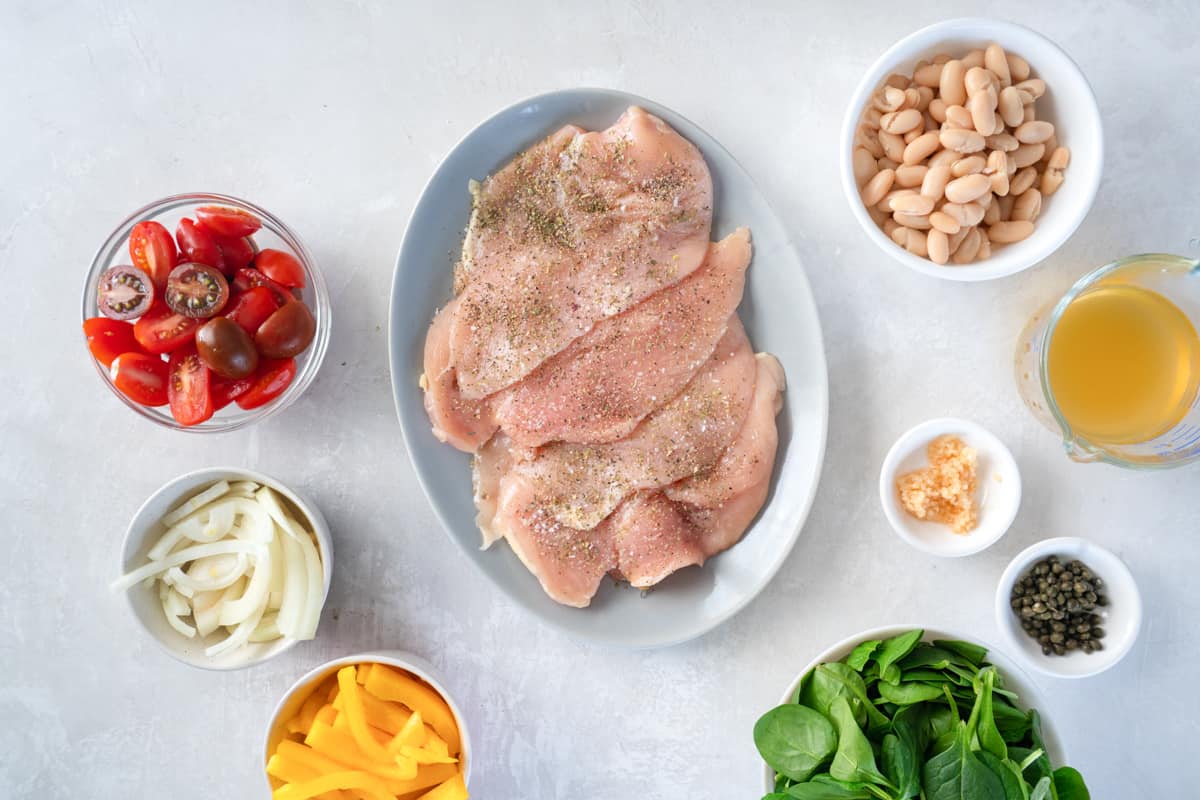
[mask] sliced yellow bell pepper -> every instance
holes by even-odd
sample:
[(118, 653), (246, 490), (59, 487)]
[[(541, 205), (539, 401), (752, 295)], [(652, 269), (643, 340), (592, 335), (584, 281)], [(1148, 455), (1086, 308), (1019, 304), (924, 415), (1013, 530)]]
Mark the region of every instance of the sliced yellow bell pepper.
[(422, 716), (447, 743), (452, 754), (458, 754), (461, 747), (460, 735), (453, 715), (445, 701), (434, 689), (406, 674), (381, 664), (374, 664), (364, 685), (366, 691), (382, 700), (402, 703), (414, 712), (420, 712)]
[[(364, 753), (351, 733), (336, 729), (321, 722), (315, 722), (304, 742), (315, 750), (354, 769), (367, 771), (389, 780), (404, 781), (412, 779), (417, 773), (417, 765), (408, 758), (403, 765), (399, 763), (389, 754), (387, 762), (378, 761)], [(382, 750), (382, 745), (376, 744)]]
[[(335, 772), (341, 772), (353, 770), (356, 766), (339, 761), (304, 744), (291, 741), (284, 741), (277, 747), (276, 754), (292, 762), (303, 765), (317, 775)], [(388, 776), (377, 774), (394, 794), (410, 790), (404, 782), (398, 781)]]
[[(368, 692), (364, 691), (360, 693), (369, 724), (388, 732), (389, 736), (396, 734), (407, 721), (412, 712), (399, 704), (381, 700)], [(333, 702), (335, 708), (340, 711), (344, 708), (344, 701), (339, 695)]]
[(316, 714), (314, 721), (320, 720), (328, 724), (333, 725), (340, 714), (337, 709), (330, 703), (326, 703)]
[[(269, 758), (266, 767), (267, 774), (284, 783), (299, 783), (321, 776), (322, 771), (306, 764), (276, 753)], [(339, 790), (335, 789), (318, 796), (323, 800), (344, 800), (347, 796)]]
[(456, 764), (458, 759), (448, 755), (440, 755), (424, 748), (416, 747), (409, 745), (401, 745), (399, 748), (399, 753), (412, 759), (419, 764), (434, 764), (438, 763), (449, 764)]
[(330, 773), (302, 783), (289, 783), (275, 790), (272, 795), (273, 800), (308, 800), (331, 790), (352, 788), (364, 792), (373, 800), (393, 800), (394, 794), (376, 777), (364, 771), (343, 771)]
[(352, 735), (361, 750), (373, 760), (386, 764), (393, 763), (393, 757), (380, 743), (370, 731), (360, 693), (360, 688), (355, 679), (355, 667), (349, 666), (338, 671), (338, 683), (344, 706), (344, 712)]
[(306, 698), (299, 711), (287, 722), (287, 730), (292, 733), (307, 733), (317, 712), (324, 703), (324, 697), (323, 693), (315, 691)]
[(428, 738), (425, 725), (420, 712), (414, 712), (405, 724), (386, 745), (389, 752), (394, 754), (398, 752), (400, 747), (407, 745), (417, 747), (423, 746)]
[(370, 672), (374, 665), (374, 663), (367, 663), (365, 664), (361, 664), (357, 666), (356, 681), (361, 685), (365, 683)]
[(435, 788), (425, 794), (420, 796), (420, 800), (466, 800), (469, 796), (461, 771), (450, 779), (440, 784)]

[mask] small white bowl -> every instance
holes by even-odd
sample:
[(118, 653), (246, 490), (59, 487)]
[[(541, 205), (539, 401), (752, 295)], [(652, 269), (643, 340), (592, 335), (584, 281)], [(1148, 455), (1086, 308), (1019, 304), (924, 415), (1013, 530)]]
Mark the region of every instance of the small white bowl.
[[(215, 482), (248, 480), (269, 486), (283, 497), (302, 517), (301, 522), (314, 533), (322, 563), (324, 590), (327, 596), (332, 574), (333, 554), (332, 536), (324, 517), (310, 500), (271, 477), (254, 471), (230, 467), (214, 467), (189, 472), (168, 482), (147, 499), (135, 514), (126, 531), (122, 547), (120, 569), (123, 574), (146, 563), (148, 551), (164, 532), (160, 520), (169, 511)], [(140, 583), (123, 592), (137, 624), (169, 655), (191, 666), (213, 670), (235, 670), (262, 663), (292, 648), (298, 641), (284, 637), (271, 642), (253, 643), (210, 657), (204, 654), (205, 647), (216, 643), (222, 637), (214, 633), (204, 638), (187, 638), (172, 628), (165, 619), (156, 588)]]
[[(940, 418), (921, 423), (901, 436), (885, 457), (881, 470), (879, 488), (883, 510), (894, 531), (909, 544), (927, 553), (945, 557), (962, 557), (980, 552), (999, 540), (1012, 524), (1020, 505), (1022, 488), (1019, 470), (1010, 450), (994, 435), (974, 422), (955, 418)], [(949, 526), (917, 519), (905, 511), (900, 504), (896, 488), (897, 476), (928, 466), (926, 448), (931, 441), (944, 434), (952, 434), (977, 451), (978, 527), (966, 534), (956, 534)]]
[[(1130, 651), (1140, 631), (1143, 610), (1140, 594), (1132, 573), (1121, 559), (1110, 551), (1094, 543), (1078, 537), (1058, 537), (1039, 542), (1027, 548), (1015, 557), (1001, 576), (995, 598), (996, 623), (1010, 647), (1030, 667), (1046, 675), (1062, 678), (1081, 678), (1096, 675), (1114, 666)], [(1104, 581), (1104, 591), (1110, 603), (1099, 610), (1105, 634), (1102, 650), (1089, 654), (1074, 650), (1063, 656), (1045, 656), (1040, 645), (1022, 629), (1018, 615), (1011, 609), (1010, 600), (1013, 586), (1035, 563), (1051, 555), (1056, 555), (1065, 560), (1079, 560)]]
[[(889, 256), (922, 274), (957, 281), (980, 281), (1002, 277), (1027, 269), (1047, 258), (1069, 238), (1088, 213), (1100, 184), (1104, 151), (1101, 118), (1095, 95), (1079, 67), (1059, 46), (1041, 34), (1017, 24), (986, 18), (961, 18), (934, 24), (903, 38), (884, 53), (865, 74), (852, 97), (844, 120), (840, 145), (840, 162), (843, 186), (852, 211), (869, 238)], [(916, 63), (942, 52), (958, 57), (993, 42), (1028, 60), (1034, 75), (1046, 81), (1047, 94), (1037, 102), (1038, 118), (1054, 123), (1058, 142), (1072, 151), (1063, 186), (1045, 201), (1033, 234), (1022, 242), (996, 247), (989, 258), (965, 266), (941, 265), (912, 254), (895, 244), (873, 220), (862, 203), (852, 167), (853, 138), (863, 110), (873, 94), (893, 71), (910, 76)]]
[[(786, 704), (792, 701), (805, 674), (820, 664), (839, 660), (845, 657), (861, 642), (874, 639), (887, 639), (916, 628), (924, 628), (923, 641), (944, 640), (959, 640), (973, 642), (989, 649), (986, 660), (997, 667), (1006, 687), (1017, 694), (1019, 707), (1026, 710), (1033, 708), (1039, 711), (1045, 743), (1053, 765), (1060, 766), (1067, 763), (1067, 755), (1060, 741), (1045, 697), (1036, 683), (1009, 658), (978, 637), (914, 624), (885, 626), (863, 631), (840, 641), (819, 654), (800, 671), (779, 700), (779, 704)], [(775, 772), (764, 764), (764, 788), (767, 793), (774, 792)]]
[(461, 741), (460, 761), (464, 783), (469, 784), (472, 762), (471, 742), (466, 718), (430, 664), (417, 656), (400, 650), (383, 650), (355, 654), (328, 661), (307, 673), (293, 684), (276, 705), (267, 728), (263, 754), (264, 778), (271, 791), (279, 784), (265, 772), (265, 765), (281, 740), (287, 736), (285, 723), (294, 716), (317, 685), (342, 667), (368, 663), (380, 663), (408, 672), (433, 688), (448, 705), (457, 723)]

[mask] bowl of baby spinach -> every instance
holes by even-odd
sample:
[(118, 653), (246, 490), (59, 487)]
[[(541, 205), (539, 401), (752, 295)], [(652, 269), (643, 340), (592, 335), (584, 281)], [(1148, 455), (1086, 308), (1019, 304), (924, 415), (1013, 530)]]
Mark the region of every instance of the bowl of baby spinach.
[(956, 634), (904, 625), (870, 630), (833, 645), (804, 669), (778, 705), (763, 715), (754, 726), (754, 742), (765, 763), (765, 800), (1091, 800), (1080, 772), (1063, 764), (1064, 756), (1053, 728), (1038, 710), (1045, 711), (1045, 701), (1031, 680), (1004, 655)]

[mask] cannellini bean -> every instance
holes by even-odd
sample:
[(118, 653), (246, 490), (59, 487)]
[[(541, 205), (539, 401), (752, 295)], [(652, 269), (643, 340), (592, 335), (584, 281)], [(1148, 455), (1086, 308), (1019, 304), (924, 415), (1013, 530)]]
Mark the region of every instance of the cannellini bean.
[(1008, 87), (1012, 81), (1006, 53), (998, 43), (992, 43), (985, 50), (985, 66), (991, 73), (995, 75), (1001, 87)]
[(1012, 212), (1016, 197), (1011, 192), (1007, 195), (999, 198), (995, 204), (1000, 210), (1000, 220), (1007, 220), (1012, 218)]
[(918, 96), (918, 101), (916, 108), (921, 111), (925, 111), (935, 95), (933, 89), (925, 86), (921, 86), (917, 88)]
[(889, 112), (899, 110), (902, 106), (905, 100), (905, 94), (903, 90), (890, 86), (886, 86), (877, 94), (873, 104), (875, 108), (883, 112)]
[(928, 255), (926, 234), (917, 230), (909, 230), (905, 246), (906, 250), (911, 253), (920, 257), (927, 257)]
[(1033, 222), (1025, 220), (1010, 220), (998, 222), (987, 229), (987, 236), (990, 241), (997, 244), (1018, 242), (1026, 238), (1033, 233), (1034, 227)]
[(927, 215), (916, 215), (896, 212), (891, 216), (896, 222), (905, 227), (920, 230), (927, 230), (931, 227)]
[(876, 158), (883, 157), (883, 151), (876, 133), (868, 128), (860, 125), (856, 133), (855, 141), (855, 145), (863, 147)]
[(876, 129), (880, 127), (882, 113), (877, 109), (873, 108), (869, 108), (864, 112), (863, 119), (863, 123), (872, 129)]
[(984, 50), (978, 49), (969, 52), (962, 60), (964, 67), (968, 70), (975, 67), (982, 67), (984, 63), (985, 57)]
[(935, 55), (933, 59), (932, 58), (932, 63), (937, 64), (944, 64), (953, 58), (950, 54), (942, 52)]
[(955, 253), (963, 241), (972, 229), (969, 227), (961, 227), (958, 233), (949, 235), (949, 247), (951, 254)]
[(946, 113), (947, 105), (943, 98), (939, 97), (932, 100), (929, 105), (928, 112), (931, 117), (938, 123), (942, 123), (946, 122)]
[(900, 227), (897, 223), (888, 216), (886, 216), (880, 224), (883, 230), (890, 238), (894, 230)]
[(1008, 194), (1010, 189), (1010, 181), (1007, 171), (999, 171), (990, 175), (990, 186), (992, 193), (999, 197), (1002, 197)]
[(931, 131), (923, 134), (915, 139), (906, 146), (903, 156), (903, 164), (917, 164), (935, 152), (940, 144), (937, 132)]
[(903, 137), (897, 134), (891, 133), (885, 130), (881, 130), (878, 135), (880, 144), (886, 157), (896, 162), (902, 161), (905, 144)]
[(986, 236), (981, 237), (979, 250), (977, 251), (976, 258), (977, 261), (985, 260), (991, 256), (991, 247), (990, 242)]
[(935, 87), (939, 85), (941, 74), (944, 68), (942, 64), (925, 64), (920, 66), (914, 71), (913, 80), (918, 86), (927, 87)]
[(949, 261), (950, 254), (949, 247), (949, 239), (947, 233), (935, 227), (928, 232), (926, 247), (929, 258), (936, 263), (944, 265)]
[(1015, 84), (1015, 88), (1029, 93), (1034, 100), (1039, 99), (1045, 94), (1046, 88), (1046, 84), (1041, 79), (1028, 79)]
[(894, 189), (884, 196), (884, 198), (875, 206), (881, 211), (890, 214), (895, 211), (893, 204), (894, 200), (905, 195), (916, 194), (915, 190), (909, 189)]
[(1068, 148), (1059, 146), (1054, 149), (1048, 161), (1048, 167), (1052, 169), (1064, 170), (1068, 166), (1070, 157), (1070, 152)]
[(1028, 104), (1022, 107), (1022, 124), (1030, 122), (1036, 121), (1036, 112), (1033, 104)]
[(1038, 180), (1038, 172), (1034, 166), (1028, 166), (1017, 171), (1015, 175), (1010, 182), (1010, 193), (1014, 195), (1020, 195), (1030, 188)]
[(965, 204), (978, 199), (990, 191), (989, 177), (981, 174), (972, 174), (954, 179), (947, 184), (945, 192), (946, 198), (953, 203)]
[(1039, 216), (1042, 202), (1042, 194), (1037, 188), (1031, 188), (1016, 197), (1012, 208), (1011, 219), (1021, 221), (1034, 221)]
[(1048, 162), (1053, 153), (1059, 147), (1056, 135), (1052, 135), (1047, 141), (1043, 143), (1045, 146), (1045, 150), (1041, 162)]
[(876, 166), (875, 158), (867, 151), (859, 146), (852, 151), (852, 163), (856, 184), (860, 188), (875, 175), (878, 170)]
[(896, 197), (891, 202), (892, 210), (899, 213), (920, 216), (927, 215), (934, 209), (934, 199), (923, 195), (914, 193)]
[(969, 263), (975, 259), (978, 253), (982, 236), (978, 228), (970, 228), (958, 247), (953, 254), (953, 260), (955, 264), (964, 264)]
[(898, 162), (892, 160), (886, 157), (878, 159), (877, 163), (877, 167), (879, 170), (888, 169), (895, 169), (899, 166)]
[(895, 179), (895, 171), (891, 169), (886, 169), (880, 171), (867, 182), (862, 191), (862, 200), (866, 206), (875, 206), (891, 188)]
[(935, 200), (940, 200), (944, 195), (945, 186), (952, 177), (951, 167), (947, 165), (931, 165), (927, 169), (921, 185), (920, 193)]
[[(957, 203), (947, 202), (940, 207), (940, 212), (950, 217), (958, 224), (960, 228), (966, 227), (970, 227), (978, 222), (973, 211), (969, 210), (966, 205)], [(982, 209), (977, 207), (979, 212), (980, 220), (982, 217)]]
[(986, 137), (986, 144), (989, 149), (1006, 151), (1004, 152), (1011, 152), (1021, 145), (1015, 137), (1010, 134), (1005, 132)]
[(967, 91), (965, 85), (966, 68), (960, 60), (951, 60), (946, 62), (940, 74), (939, 85), (939, 91), (940, 99), (947, 105), (963, 105), (967, 98)]
[(993, 89), (989, 87), (971, 95), (967, 107), (970, 112), (975, 130), (986, 135), (993, 135), (996, 117), (995, 111), (997, 98)]
[(953, 163), (961, 158), (961, 155), (955, 151), (941, 149), (929, 158), (928, 165), (931, 169), (937, 166), (942, 166), (951, 167)]
[(924, 118), (925, 122), (924, 129), (925, 132), (932, 131), (940, 130), (940, 122), (934, 119), (927, 109), (924, 113)]
[(920, 101), (920, 94), (917, 87), (911, 86), (904, 90), (906, 99), (901, 108), (916, 108)]
[(985, 89), (991, 85), (993, 78), (992, 74), (985, 68), (981, 66), (971, 67), (965, 74), (964, 81), (966, 93), (971, 96)]
[(1041, 195), (1046, 196), (1051, 195), (1058, 190), (1064, 180), (1064, 173), (1062, 169), (1049, 168), (1041, 175), (1040, 187)]
[(999, 203), (992, 203), (985, 209), (982, 221), (983, 225), (992, 225), (1001, 220), (1001, 208)]
[(894, 134), (903, 134), (917, 127), (922, 124), (922, 113), (914, 108), (907, 108), (903, 110), (890, 112), (882, 116), (880, 123), (881, 130)]
[(940, 232), (947, 234), (957, 233), (962, 226), (958, 220), (943, 211), (939, 210), (934, 212), (929, 215), (930, 222), (932, 227)]
[(906, 247), (908, 233), (909, 229), (897, 223), (889, 217), (888, 219), (894, 227), (889, 234), (890, 237), (894, 242), (902, 247)]
[(1031, 73), (1031, 68), (1027, 61), (1021, 57), (1009, 52), (1005, 54), (1011, 78), (1014, 82), (1019, 82), (1027, 80)]
[(998, 100), (998, 108), (1002, 119), (1007, 126), (1014, 127), (1020, 125), (1023, 119), (1023, 106), (1018, 90), (1008, 85), (1000, 92)]
[(908, 188), (921, 186), (928, 170), (928, 166), (917, 164), (905, 165), (896, 168), (896, 184), (902, 187)]
[(895, 73), (891, 73), (885, 80), (884, 85), (887, 87), (896, 88), (902, 91), (909, 87), (911, 82), (908, 77)]
[(1026, 167), (1037, 163), (1043, 156), (1045, 149), (1044, 144), (1023, 144), (1011, 153), (1013, 161), (1018, 169)]
[(924, 126), (920, 125), (905, 133), (903, 136), (904, 141), (906, 145), (924, 133)]
[(977, 155), (959, 159), (951, 167), (952, 174), (955, 178), (967, 175), (978, 173), (983, 171), (987, 163), (983, 157)]
[(971, 129), (973, 126), (972, 116), (965, 106), (958, 105), (952, 105), (946, 107), (946, 124), (954, 128)]
[(1006, 154), (1002, 151), (996, 150), (992, 150), (988, 155), (985, 169), (983, 171), (987, 174), (993, 174), (997, 172), (1004, 172), (1007, 174), (1008, 159)]
[(951, 128), (939, 132), (939, 141), (943, 147), (961, 153), (973, 153), (983, 150), (985, 146), (985, 139), (981, 134), (974, 130)]

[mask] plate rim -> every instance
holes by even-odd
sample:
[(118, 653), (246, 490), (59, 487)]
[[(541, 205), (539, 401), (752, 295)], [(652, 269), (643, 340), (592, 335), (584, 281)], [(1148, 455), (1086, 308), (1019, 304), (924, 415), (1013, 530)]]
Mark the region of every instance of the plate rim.
[[(427, 503), (442, 527), (443, 532), (492, 587), (541, 623), (565, 634), (573, 640), (616, 649), (645, 650), (671, 647), (703, 636), (722, 625), (743, 610), (768, 587), (793, 551), (801, 533), (809, 519), (821, 481), (827, 448), (829, 423), (829, 381), (824, 332), (816, 299), (803, 261), (796, 250), (789, 230), (751, 174), (718, 140), (689, 118), (670, 107), (639, 95), (612, 88), (587, 86), (562, 88), (525, 97), (503, 106), (474, 125), (447, 150), (422, 186), (410, 210), (396, 255), (389, 292), (387, 337), (389, 376), (394, 407), (408, 459)], [(402, 356), (394, 331), (403, 255), (413, 231), (413, 222), (423, 199), (437, 180), (448, 159), (481, 128), (524, 107), (556, 98), (583, 94), (620, 99), (623, 103), (645, 107), (651, 114), (662, 108), (705, 134), (719, 150), (742, 174), (784, 233), (784, 243), (802, 269), (797, 276), (807, 296), (815, 326), (817, 363), (820, 379), (813, 382), (820, 419), (820, 434), (816, 443), (813, 478), (799, 509), (799, 521), (789, 533), (785, 544), (764, 571), (761, 584), (707, 622), (689, 627), (681, 633), (645, 642), (629, 642), (591, 636), (539, 611), (523, 599), (509, 591), (490, 575), (452, 531), (452, 526), (433, 498), (429, 484), (414, 455), (413, 445), (417, 432), (406, 425), (402, 407), (400, 371)]]

